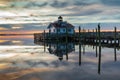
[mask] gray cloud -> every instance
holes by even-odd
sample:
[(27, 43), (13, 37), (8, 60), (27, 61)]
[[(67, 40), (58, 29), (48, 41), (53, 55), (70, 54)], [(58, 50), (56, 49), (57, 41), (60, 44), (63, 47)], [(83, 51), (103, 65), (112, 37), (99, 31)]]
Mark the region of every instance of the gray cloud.
[(85, 6), (97, 3), (95, 2), (93, 2), (85, 0), (84, 1), (82, 0), (76, 0), (72, 1), (74, 0), (68, 0), (70, 1), (65, 0), (62, 2), (59, 0), (55, 0), (51, 2), (53, 3), (49, 5), (55, 8), (61, 8), (69, 6), (79, 6), (77, 7), (81, 6)]
[(120, 0), (101, 0), (102, 4), (112, 6), (120, 6)]
[(49, 2), (47, 1), (12, 1), (14, 2), (10, 3), (10, 7), (21, 7), (25, 8), (38, 7), (43, 7), (48, 5), (55, 8), (63, 8), (69, 6), (84, 6), (96, 3), (97, 2), (93, 2), (84, 0), (85, 1), (81, 0), (73, 0), (75, 1), (71, 0), (67, 1), (68, 0), (50, 0)]
[(66, 2), (61, 2), (56, 0), (54, 1), (49, 5), (56, 8), (62, 8), (68, 6), (68, 3)]
[(36, 7), (43, 7), (47, 5), (49, 3), (45, 2), (43, 3), (37, 2), (31, 2), (24, 6), (25, 8)]
[[(20, 7), (21, 8), (25, 8), (38, 7), (43, 7), (47, 5), (49, 3), (45, 2), (33, 2), (29, 1), (31, 2), (26, 1), (25, 2), (14, 2), (10, 4), (10, 7), (14, 8), (12, 7), (16, 8)], [(20, 3), (21, 5), (18, 4)]]
[[(25, 14), (21, 12), (22, 9), (24, 9), (25, 13), (26, 16), (26, 14), (31, 15), (29, 14), (38, 15), (48, 15), (53, 16), (57, 15), (58, 17), (58, 15), (73, 16), (89, 16), (90, 18), (90, 15), (95, 15), (95, 16), (97, 15), (102, 16), (102, 17), (104, 21), (104, 16), (107, 19), (119, 19), (119, 16), (114, 16), (114, 15), (118, 15), (120, 11), (119, 8), (120, 0), (88, 0), (90, 1), (86, 0), (58, 0), (31, 0), (27, 1), (29, 0), (16, 0), (18, 1), (13, 1), (10, 3), (8, 8), (12, 9), (11, 10), (11, 13), (13, 9), (13, 14), (15, 9), (15, 14), (20, 13), (17, 15), (21, 14), (22, 15)], [(110, 17), (106, 17), (103, 15), (108, 15), (113, 16), (115, 17), (108, 18)], [(6, 10), (10, 11), (8, 9)], [(26, 19), (25, 21), (27, 21)], [(35, 21), (34, 19), (33, 21)]]
[(0, 24), (0, 27), (2, 27), (10, 29), (12, 26), (8, 24)]
[(82, 16), (83, 15), (92, 15), (97, 14), (102, 12), (102, 10), (89, 10), (85, 11), (77, 14), (80, 15)]
[(90, 3), (89, 3), (81, 1), (76, 1), (75, 0), (74, 5), (80, 6), (84, 6), (92, 4)]

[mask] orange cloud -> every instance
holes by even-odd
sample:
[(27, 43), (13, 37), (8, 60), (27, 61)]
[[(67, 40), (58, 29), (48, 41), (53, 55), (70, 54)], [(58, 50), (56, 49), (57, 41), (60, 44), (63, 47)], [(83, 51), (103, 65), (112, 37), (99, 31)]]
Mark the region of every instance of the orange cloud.
[(9, 30), (7, 28), (1, 27), (0, 26), (0, 30)]
[(8, 4), (10, 0), (0, 0), (0, 6), (4, 6), (2, 7), (7, 6), (8, 6)]
[(4, 43), (5, 42), (9, 40), (0, 40), (0, 43)]
[(23, 27), (21, 27), (13, 26), (12, 29), (19, 29)]

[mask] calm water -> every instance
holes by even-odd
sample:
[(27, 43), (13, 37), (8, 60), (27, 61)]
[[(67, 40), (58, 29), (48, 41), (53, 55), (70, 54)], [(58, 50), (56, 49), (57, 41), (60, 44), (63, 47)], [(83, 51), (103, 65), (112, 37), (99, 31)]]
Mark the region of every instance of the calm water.
[[(27, 35), (25, 36), (12, 36), (4, 37), (6, 36), (1, 36), (0, 45), (0, 80), (120, 80), (120, 52), (117, 48), (115, 55), (115, 49), (113, 48), (102, 47), (101, 53), (101, 57), (99, 57), (98, 51), (96, 55), (96, 47), (99, 51), (99, 47), (94, 46), (90, 45), (81, 45), (81, 49), (82, 51), (80, 55), (79, 50), (79, 45), (77, 45), (73, 43), (55, 43), (43, 44), (45, 43), (34, 44), (33, 36)], [(102, 58), (101, 59), (101, 66), (99, 66), (100, 64), (99, 58)], [(116, 62), (115, 60), (116, 58)]]

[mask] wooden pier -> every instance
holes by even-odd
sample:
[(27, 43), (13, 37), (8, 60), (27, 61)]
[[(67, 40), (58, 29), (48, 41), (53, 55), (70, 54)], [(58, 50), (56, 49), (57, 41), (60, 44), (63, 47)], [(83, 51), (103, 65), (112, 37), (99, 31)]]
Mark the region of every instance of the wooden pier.
[(115, 26), (113, 31), (104, 32), (106, 31), (101, 31), (100, 26), (99, 24), (98, 27), (90, 32), (88, 29), (88, 32), (83, 32), (86, 30), (82, 31), (80, 26), (78, 30), (80, 32), (76, 32), (73, 34), (68, 34), (67, 32), (63, 34), (58, 34), (50, 33), (50, 30), (49, 32), (45, 32), (45, 29), (43, 33), (35, 33), (34, 36), (34, 43), (39, 42), (45, 42), (43, 41), (50, 42), (54, 41), (63, 42), (67, 41), (70, 42), (74, 42), (72, 41), (76, 42), (80, 42), (85, 44), (89, 43), (90, 44), (99, 44), (99, 43), (103, 45), (103, 44), (106, 45), (115, 46), (113, 45), (120, 46), (120, 32), (116, 30), (118, 29), (116, 27)]
[[(102, 54), (101, 56), (102, 52), (101, 54), (102, 47), (104, 47), (115, 48), (113, 49), (114, 51), (114, 61), (117, 61), (117, 50), (119, 50), (120, 48), (120, 32), (116, 30), (118, 29), (115, 27), (114, 26), (113, 31), (108, 31), (106, 32), (101, 30), (100, 24), (98, 24), (98, 27), (96, 29), (92, 30), (82, 30), (80, 26), (78, 29), (78, 32), (76, 32), (73, 34), (68, 34), (67, 32), (64, 34), (56, 34), (50, 33), (50, 30), (49, 32), (45, 32), (45, 29), (43, 33), (40, 33), (34, 34), (34, 43), (41, 45), (44, 45), (44, 50), (45, 52), (46, 48), (45, 46), (50, 45), (50, 48), (52, 44), (55, 47), (56, 44), (57, 46), (56, 46), (57, 48), (54, 48), (57, 50), (61, 48), (59, 47), (57, 47), (58, 46), (58, 42), (60, 44), (64, 44), (65, 48), (62, 49), (57, 52), (55, 52), (61, 61), (63, 58), (64, 57), (60, 55), (63, 55), (62, 52), (65, 52), (66, 58), (67, 61), (69, 59), (68, 52), (69, 54), (69, 50), (73, 50), (76, 44), (79, 45), (79, 64), (81, 67), (82, 63), (82, 55), (83, 57), (82, 52), (83, 54), (87, 53), (85, 51), (85, 45), (89, 45), (93, 46), (93, 50), (95, 46), (95, 55), (97, 59), (98, 57), (98, 74), (101, 74), (101, 60)], [(72, 43), (74, 46), (74, 47), (73, 47), (69, 49), (68, 43)]]

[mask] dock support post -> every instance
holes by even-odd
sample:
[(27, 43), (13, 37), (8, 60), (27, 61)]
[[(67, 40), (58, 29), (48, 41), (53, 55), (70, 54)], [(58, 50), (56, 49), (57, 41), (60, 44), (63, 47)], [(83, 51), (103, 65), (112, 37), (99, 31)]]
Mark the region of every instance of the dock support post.
[(118, 34), (118, 46), (120, 46), (120, 31)]
[(45, 37), (45, 29), (44, 32), (44, 40), (43, 38), (44, 46), (44, 53), (46, 51), (46, 47), (45, 42), (46, 42)]
[(98, 55), (97, 44), (96, 47), (96, 58)]
[(68, 60), (68, 49), (67, 44), (69, 43), (66, 43), (66, 60)]
[(79, 40), (79, 65), (81, 65), (81, 27), (79, 25), (79, 36), (78, 34), (79, 38), (78, 36)]
[(93, 43), (95, 43), (94, 32), (94, 28), (93, 30), (93, 35), (92, 33), (93, 39)]
[(115, 26), (114, 31), (114, 43), (116, 46), (116, 37), (117, 33), (115, 32), (117, 32), (117, 28)]
[(85, 54), (85, 44), (83, 44), (83, 54)]
[(96, 36), (95, 34), (96, 38), (95, 37), (96, 41), (95, 45), (96, 43), (96, 58), (98, 55), (98, 51), (97, 47), (98, 37), (98, 31), (96, 27)]
[(98, 24), (98, 34), (99, 46), (99, 52), (98, 65), (98, 72), (100, 75), (101, 67), (101, 37), (100, 28), (100, 24)]
[(114, 57), (115, 55), (114, 60), (116, 61), (117, 60), (116, 47), (116, 36), (117, 28), (115, 26), (114, 31)]
[(96, 27), (96, 45), (98, 42), (98, 32)]
[(66, 26), (66, 60), (68, 60), (68, 46), (67, 48), (68, 40), (68, 28)]

